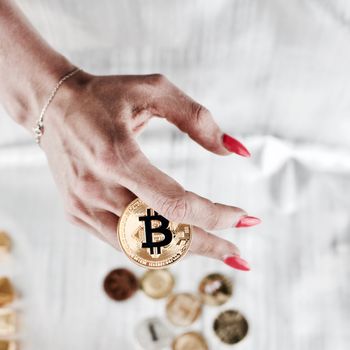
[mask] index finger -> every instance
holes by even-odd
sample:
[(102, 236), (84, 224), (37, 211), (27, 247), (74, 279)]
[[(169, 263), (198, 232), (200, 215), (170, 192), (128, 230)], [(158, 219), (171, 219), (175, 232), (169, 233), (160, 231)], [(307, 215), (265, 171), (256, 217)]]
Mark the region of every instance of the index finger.
[(248, 214), (243, 209), (233, 206), (218, 203), (214, 203), (208, 199), (186, 190), (177, 182), (166, 174), (151, 164), (143, 153), (140, 151), (133, 157), (128, 164), (129, 172), (120, 178), (121, 184), (127, 188), (162, 215), (171, 221), (192, 224), (210, 230), (230, 228), (236, 226), (240, 219)]

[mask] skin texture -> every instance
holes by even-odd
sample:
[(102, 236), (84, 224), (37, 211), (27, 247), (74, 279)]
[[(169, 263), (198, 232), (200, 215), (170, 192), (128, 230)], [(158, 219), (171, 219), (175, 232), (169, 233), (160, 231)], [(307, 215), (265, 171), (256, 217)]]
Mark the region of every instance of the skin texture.
[[(235, 227), (248, 214), (242, 209), (228, 205), (213, 202), (185, 189), (173, 179), (152, 165), (137, 144), (135, 136), (143, 130), (150, 118), (155, 116), (165, 118), (209, 151), (219, 155), (227, 155), (234, 151), (246, 157), (250, 153), (236, 140), (224, 135), (208, 110), (185, 94), (161, 74), (138, 76), (97, 76), (81, 71), (63, 83), (48, 109), (44, 121), (44, 134), (41, 140), (41, 146), (46, 155), (51, 171), (62, 197), (68, 219), (92, 232), (119, 250), (116, 228), (119, 217), (128, 203), (137, 196), (169, 220), (195, 225), (191, 252), (224, 261), (229, 257), (239, 257), (238, 248), (233, 244), (207, 231)], [(12, 1), (0, 1), (0, 75), (5, 77), (0, 86), (0, 100), (14, 120), (31, 131), (52, 89), (61, 77), (74, 69), (73, 65), (65, 58), (53, 50), (35, 31)], [(224, 144), (223, 139), (228, 140), (230, 146)], [(252, 225), (259, 222), (251, 219)], [(23, 83), (18, 85), (19, 78)]]

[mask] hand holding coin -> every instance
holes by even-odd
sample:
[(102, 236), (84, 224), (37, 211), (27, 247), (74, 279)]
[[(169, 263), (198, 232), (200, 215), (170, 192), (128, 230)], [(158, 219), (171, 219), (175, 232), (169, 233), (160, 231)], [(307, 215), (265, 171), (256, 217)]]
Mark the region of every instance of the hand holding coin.
[[(177, 182), (151, 164), (139, 147), (134, 136), (144, 128), (147, 121), (154, 115), (162, 116), (175, 125), (208, 150), (220, 155), (228, 155), (231, 151), (248, 157), (248, 151), (236, 140), (221, 132), (210, 113), (203, 107), (194, 101), (161, 75), (139, 76), (94, 76), (84, 72), (79, 72), (70, 78), (55, 97), (58, 107), (54, 107), (41, 142), (58, 185), (64, 196), (69, 219), (93, 232), (119, 250), (121, 241), (116, 232), (116, 225), (130, 203), (138, 197), (146, 207), (143, 217), (158, 215), (158, 220), (164, 220), (191, 228), (192, 240), (186, 248), (194, 253), (221, 260), (232, 267), (243, 270), (249, 270), (248, 263), (241, 258), (239, 251), (234, 244), (206, 231), (238, 227), (245, 227), (257, 224), (260, 220), (247, 215), (244, 210), (236, 207), (213, 202), (185, 189)], [(65, 107), (65, 111), (69, 110), (69, 115), (61, 119), (59, 107), (62, 103)], [(164, 240), (169, 240), (163, 231)], [(147, 209), (152, 210), (152, 214), (148, 214)], [(159, 252), (158, 248), (154, 247), (154, 252)], [(114, 99), (118, 95), (118, 104)], [(145, 218), (144, 225), (149, 223)]]
[[(120, 75), (100, 76), (91, 74), (78, 69), (66, 58), (51, 47), (31, 26), (14, 2), (8, 1), (3, 4), (1, 13), (2, 25), (0, 35), (3, 51), (7, 53), (4, 60), (0, 61), (0, 71), (3, 78), (0, 87), (0, 101), (12, 118), (32, 134), (34, 129), (40, 139), (40, 146), (45, 153), (55, 181), (62, 195), (68, 218), (73, 222), (93, 232), (101, 239), (119, 249), (118, 238), (115, 231), (119, 218), (129, 203), (137, 197), (162, 216), (171, 222), (193, 226), (193, 236), (190, 250), (195, 253), (220, 260), (237, 269), (249, 270), (247, 262), (240, 258), (240, 253), (234, 244), (206, 231), (238, 227), (247, 227), (259, 223), (259, 219), (248, 215), (244, 210), (234, 206), (213, 202), (183, 188), (179, 183), (151, 164), (140, 148), (135, 138), (136, 134), (143, 130), (149, 120), (155, 116), (165, 119), (207, 150), (218, 155), (238, 154), (245, 157), (251, 156), (249, 151), (237, 140), (222, 131), (209, 111), (182, 91), (161, 74), (139, 75)], [(27, 84), (17, 84), (18, 76)], [(15, 60), (20, 54), (21, 60)]]

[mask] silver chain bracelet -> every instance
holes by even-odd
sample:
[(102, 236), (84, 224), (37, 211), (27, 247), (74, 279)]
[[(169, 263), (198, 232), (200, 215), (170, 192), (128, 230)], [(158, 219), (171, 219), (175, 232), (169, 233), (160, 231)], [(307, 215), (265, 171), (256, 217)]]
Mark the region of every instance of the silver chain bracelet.
[(63, 82), (71, 77), (79, 71), (82, 69), (78, 68), (75, 68), (75, 69), (61, 78), (52, 91), (48, 99), (41, 112), (39, 117), (33, 130), (35, 136), (35, 140), (37, 144), (40, 144), (41, 136), (43, 135), (44, 131), (44, 116), (48, 107), (52, 101), (56, 94), (59, 88), (63, 83)]

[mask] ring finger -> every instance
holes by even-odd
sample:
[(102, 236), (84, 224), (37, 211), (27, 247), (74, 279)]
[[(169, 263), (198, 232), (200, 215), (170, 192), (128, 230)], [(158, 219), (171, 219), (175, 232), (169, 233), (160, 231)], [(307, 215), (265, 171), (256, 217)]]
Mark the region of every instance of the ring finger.
[(240, 256), (240, 252), (237, 246), (230, 242), (226, 240), (208, 232), (198, 227), (194, 227), (194, 233), (192, 239), (190, 251), (195, 254), (196, 254), (219, 260), (223, 262), (233, 268), (241, 270), (246, 271), (250, 270), (249, 264), (244, 260)]

